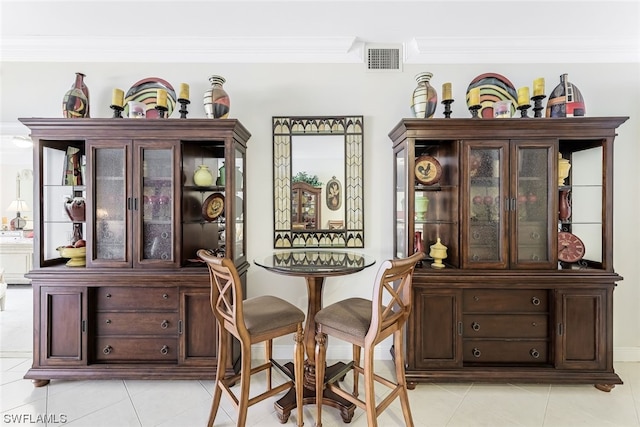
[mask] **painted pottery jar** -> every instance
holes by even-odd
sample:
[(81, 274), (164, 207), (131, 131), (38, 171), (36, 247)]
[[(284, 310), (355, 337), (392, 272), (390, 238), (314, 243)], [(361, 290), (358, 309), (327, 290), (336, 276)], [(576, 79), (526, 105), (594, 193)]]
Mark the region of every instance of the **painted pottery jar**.
[(432, 118), (435, 112), (438, 100), (436, 91), (430, 84), (430, 79), (432, 78), (433, 74), (429, 72), (424, 72), (416, 75), (416, 80), (418, 84), (413, 93), (411, 100), (411, 110), (416, 118)]
[(85, 222), (86, 203), (84, 197), (67, 197), (64, 204), (65, 210), (70, 219), (74, 222)]
[(560, 83), (553, 90), (549, 96), (546, 109), (546, 117), (577, 117), (586, 115), (586, 108), (584, 99), (578, 88), (568, 80), (568, 74), (562, 74), (560, 77)]
[(199, 165), (193, 176), (193, 180), (196, 186), (206, 187), (212, 185), (214, 181), (212, 173), (207, 165)]
[(84, 81), (85, 74), (77, 72), (75, 81), (70, 90), (65, 93), (62, 104), (63, 114), (65, 118), (90, 118), (89, 97), (89, 91)]
[(211, 85), (210, 89), (207, 90), (204, 95), (203, 101), (206, 117), (215, 119), (220, 118), (227, 118), (230, 110), (230, 100), (226, 91), (224, 90), (223, 85), (226, 81), (222, 76), (213, 75), (208, 78)]

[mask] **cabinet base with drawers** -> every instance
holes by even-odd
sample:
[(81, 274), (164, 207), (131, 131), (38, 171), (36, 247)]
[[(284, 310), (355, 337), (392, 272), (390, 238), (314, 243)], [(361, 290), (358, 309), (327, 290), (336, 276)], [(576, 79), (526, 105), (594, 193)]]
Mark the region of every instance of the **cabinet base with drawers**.
[[(210, 281), (206, 268), (191, 267), (175, 270), (78, 269), (60, 266), (30, 272), (34, 294), (34, 362), (24, 378), (32, 379), (35, 386), (43, 386), (53, 379), (215, 379), (218, 351), (229, 351), (227, 371), (234, 371), (233, 362), (239, 358), (239, 346), (236, 342), (226, 349), (217, 349), (217, 326), (211, 310), (209, 297)], [(248, 264), (239, 269), (244, 282)]]
[(622, 382), (613, 369), (612, 305), (615, 283), (623, 279), (618, 274), (592, 270), (572, 271), (498, 272), (470, 270), (435, 270), (424, 267), (417, 268), (414, 278), (414, 307), (407, 326), (406, 357), (406, 378), (411, 387), (422, 382), (498, 382), (595, 384), (601, 390), (609, 390)]

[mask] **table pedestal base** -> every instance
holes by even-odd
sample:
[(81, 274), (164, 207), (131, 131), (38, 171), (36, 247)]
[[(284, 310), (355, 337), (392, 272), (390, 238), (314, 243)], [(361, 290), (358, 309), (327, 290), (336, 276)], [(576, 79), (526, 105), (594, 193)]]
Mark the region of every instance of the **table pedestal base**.
[[(329, 406), (339, 409), (344, 423), (351, 423), (356, 407), (353, 403), (352, 403), (335, 394), (332, 390), (325, 389), (323, 396), (323, 404)], [(292, 410), (296, 408), (296, 402), (295, 389), (291, 388), (285, 395), (274, 404), (279, 420), (283, 424), (287, 422)], [(312, 404), (316, 404), (315, 391), (315, 384), (308, 384), (306, 380), (303, 395), (303, 405)], [(325, 377), (330, 378), (344, 368), (347, 364), (339, 362), (326, 368)], [(285, 364), (285, 368), (293, 373), (293, 363), (290, 362)], [(306, 371), (310, 366), (305, 366)], [(304, 378), (309, 378), (306, 374)]]

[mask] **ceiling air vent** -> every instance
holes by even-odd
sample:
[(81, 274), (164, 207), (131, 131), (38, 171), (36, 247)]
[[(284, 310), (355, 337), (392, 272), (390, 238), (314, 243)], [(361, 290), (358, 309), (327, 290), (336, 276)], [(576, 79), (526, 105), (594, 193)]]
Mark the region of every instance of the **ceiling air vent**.
[(366, 68), (370, 71), (402, 71), (402, 66), (401, 62), (402, 56), (402, 49), (401, 45), (388, 46), (390, 45), (378, 46), (372, 45), (366, 47)]

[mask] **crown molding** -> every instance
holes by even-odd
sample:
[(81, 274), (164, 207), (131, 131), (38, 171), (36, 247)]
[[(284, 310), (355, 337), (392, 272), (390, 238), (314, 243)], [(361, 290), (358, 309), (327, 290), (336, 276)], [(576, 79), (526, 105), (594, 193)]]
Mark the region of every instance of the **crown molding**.
[(28, 36), (16, 38), (4, 38), (1, 42), (3, 62), (111, 62), (205, 63), (362, 63), (362, 52), (356, 48), (356, 37), (169, 37), (147, 36), (91, 36), (79, 38), (75, 36)]
[(473, 37), (416, 37), (405, 48), (405, 63), (441, 63), (445, 64), (474, 63), (634, 63), (640, 63), (640, 40), (620, 38), (613, 35), (609, 37), (591, 37), (585, 36), (560, 38), (556, 37), (489, 37), (485, 36)]
[[(2, 60), (6, 62), (96, 62), (129, 63), (144, 62), (173, 63), (364, 63), (364, 43), (355, 37), (168, 37), (146, 36), (91, 36), (80, 38), (73, 36), (24, 36), (3, 38), (1, 42)], [(405, 63), (453, 64), (464, 63), (640, 63), (640, 44), (639, 40), (620, 38), (613, 35), (606, 37), (496, 37), (487, 36), (439, 37), (416, 37), (405, 43)]]

